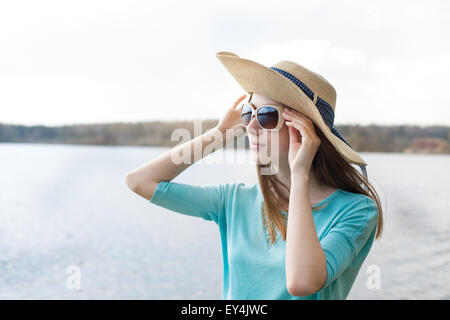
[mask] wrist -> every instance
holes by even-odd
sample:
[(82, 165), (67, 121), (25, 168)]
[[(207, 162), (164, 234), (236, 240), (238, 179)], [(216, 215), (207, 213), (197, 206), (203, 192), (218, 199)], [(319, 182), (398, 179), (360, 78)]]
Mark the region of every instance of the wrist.
[(205, 135), (206, 139), (211, 143), (215, 144), (217, 146), (213, 149), (219, 149), (223, 147), (224, 146), (225, 134), (223, 130), (220, 127), (216, 126), (206, 132)]
[(225, 134), (226, 130), (221, 128), (219, 125), (217, 125), (211, 129), (217, 133), (221, 134), (223, 137)]
[(309, 173), (307, 170), (303, 169), (299, 169), (295, 171), (291, 171), (291, 182), (296, 181), (309, 180)]

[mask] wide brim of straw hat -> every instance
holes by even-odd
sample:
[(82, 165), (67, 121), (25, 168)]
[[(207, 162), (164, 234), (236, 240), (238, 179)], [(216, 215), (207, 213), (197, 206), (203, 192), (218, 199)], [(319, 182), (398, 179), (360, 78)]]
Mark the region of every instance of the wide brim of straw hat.
[(310, 98), (298, 87), (283, 75), (272, 69), (254, 61), (240, 57), (233, 53), (225, 51), (219, 51), (216, 56), (227, 70), (244, 90), (248, 93), (257, 93), (265, 96), (273, 100), (278, 101), (302, 113), (314, 122), (341, 155), (349, 162), (361, 166), (367, 166), (367, 164), (361, 156), (348, 145), (333, 133), (324, 121), (318, 109)]

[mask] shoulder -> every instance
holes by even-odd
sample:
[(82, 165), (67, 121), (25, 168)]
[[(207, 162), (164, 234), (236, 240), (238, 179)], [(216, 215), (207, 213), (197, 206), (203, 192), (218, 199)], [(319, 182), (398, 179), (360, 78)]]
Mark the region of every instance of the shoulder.
[(378, 218), (378, 207), (376, 201), (370, 197), (363, 194), (353, 193), (339, 189), (339, 197), (340, 202), (339, 209), (339, 221), (348, 225), (353, 225), (354, 236), (366, 229), (371, 229), (377, 226)]
[(339, 189), (339, 198), (342, 204), (345, 209), (350, 211), (361, 210), (365, 210), (372, 211), (378, 208), (375, 200), (370, 197), (363, 194), (349, 192), (341, 189)]
[(228, 189), (230, 195), (231, 193), (234, 197), (241, 196), (246, 196), (257, 195), (259, 190), (258, 185), (258, 183), (252, 184), (254, 183), (248, 184), (247, 184), (243, 182), (237, 182), (231, 183), (229, 182), (225, 184)]
[(258, 184), (247, 184), (243, 182), (225, 182), (213, 186), (219, 190), (225, 195), (230, 198), (234, 198), (244, 196), (244, 197), (258, 194)]

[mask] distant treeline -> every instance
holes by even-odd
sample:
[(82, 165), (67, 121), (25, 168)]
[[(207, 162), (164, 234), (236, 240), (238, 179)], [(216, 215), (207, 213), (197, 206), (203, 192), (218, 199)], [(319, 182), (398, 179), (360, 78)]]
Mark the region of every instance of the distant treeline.
[[(92, 124), (86, 124), (55, 126), (32, 126), (0, 124), (0, 142), (54, 143), (73, 144), (118, 145), (153, 146), (173, 146), (179, 143), (179, 139), (172, 141), (171, 137), (175, 129), (184, 128), (190, 131), (192, 137), (194, 137), (194, 121), (176, 121), (172, 122), (158, 121), (153, 122)], [(401, 125), (391, 126), (369, 125), (365, 126), (357, 125), (340, 125), (336, 127), (353, 148), (359, 151), (366, 152), (429, 152), (450, 154), (450, 126), (425, 126)], [(202, 133), (218, 124), (216, 120), (201, 120)], [(248, 147), (248, 142), (246, 137), (245, 147)]]

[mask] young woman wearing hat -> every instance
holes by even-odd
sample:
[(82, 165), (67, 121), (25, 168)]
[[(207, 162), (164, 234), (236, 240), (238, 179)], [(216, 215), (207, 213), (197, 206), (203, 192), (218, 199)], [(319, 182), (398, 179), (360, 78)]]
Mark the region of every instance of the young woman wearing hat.
[[(270, 68), (228, 52), (218, 52), (217, 57), (246, 92), (250, 93), (249, 100), (242, 103), (246, 95), (241, 96), (222, 117), (216, 127), (193, 139), (170, 150), (129, 173), (125, 180), (132, 190), (152, 203), (176, 212), (213, 221), (218, 225), (221, 237), (223, 260), (222, 299), (345, 299), (375, 239), (380, 237), (383, 225), (382, 209), (378, 195), (367, 179), (366, 163), (351, 147), (333, 126), (336, 96), (335, 90), (323, 77), (296, 63), (283, 60)], [(241, 182), (202, 186), (177, 183), (172, 180), (193, 163), (174, 163), (173, 156), (181, 151), (192, 151), (197, 143), (204, 149), (213, 136), (226, 138), (228, 131), (245, 133), (246, 129), (256, 163), (259, 182), (249, 186)], [(360, 165), (362, 176), (351, 164)]]

